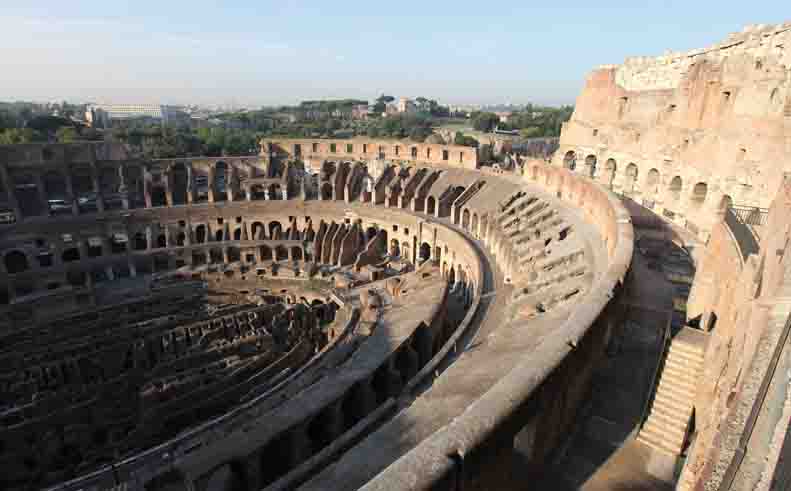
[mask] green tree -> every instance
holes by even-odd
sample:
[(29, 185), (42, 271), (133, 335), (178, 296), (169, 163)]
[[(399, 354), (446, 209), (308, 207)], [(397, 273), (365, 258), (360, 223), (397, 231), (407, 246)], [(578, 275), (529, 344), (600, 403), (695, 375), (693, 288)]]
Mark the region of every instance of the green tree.
[(39, 141), (44, 141), (45, 139), (41, 133), (29, 128), (11, 128), (0, 132), (0, 144), (4, 145), (19, 144), (31, 143)]
[(56, 129), (56, 138), (59, 143), (70, 143), (74, 142), (79, 139), (78, 133), (74, 127), (68, 126), (64, 126)]
[(499, 122), (499, 118), (496, 114), (489, 112), (476, 112), (478, 113), (473, 113), (472, 118), (473, 128), (478, 131), (486, 132), (490, 132), (496, 127)]

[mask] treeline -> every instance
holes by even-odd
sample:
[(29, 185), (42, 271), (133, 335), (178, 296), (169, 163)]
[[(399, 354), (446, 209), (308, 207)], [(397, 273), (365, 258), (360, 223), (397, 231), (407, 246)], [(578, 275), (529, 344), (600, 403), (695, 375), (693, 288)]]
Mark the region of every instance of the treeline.
[(569, 120), (574, 110), (573, 106), (550, 107), (527, 104), (524, 109), (512, 113), (508, 116), (507, 121), (501, 121), (497, 114), (490, 112), (475, 112), (471, 116), (474, 129), (485, 132), (490, 132), (496, 129), (503, 130), (519, 130), (520, 136), (525, 138), (542, 137), (556, 137), (560, 135), (562, 124)]
[(201, 128), (194, 130), (184, 127), (176, 127), (157, 125), (142, 125), (129, 127), (118, 127), (113, 130), (112, 135), (114, 140), (131, 146), (135, 150), (147, 158), (170, 158), (194, 156), (253, 155), (258, 153), (258, 140), (262, 135), (257, 132), (249, 130), (218, 127), (208, 128)]
[(20, 144), (40, 142), (69, 142), (81, 139), (91, 140), (101, 139), (101, 135), (76, 123), (71, 119), (84, 113), (85, 106), (66, 103), (43, 104), (28, 102), (0, 102), (0, 144)]

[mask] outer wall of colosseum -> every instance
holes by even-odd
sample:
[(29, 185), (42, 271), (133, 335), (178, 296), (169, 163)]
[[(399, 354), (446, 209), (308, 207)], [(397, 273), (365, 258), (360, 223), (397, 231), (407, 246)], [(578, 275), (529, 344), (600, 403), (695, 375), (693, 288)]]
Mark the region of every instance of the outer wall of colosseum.
[(708, 334), (704, 370), (698, 378), (694, 418), (697, 435), (678, 483), (679, 489), (717, 489), (723, 483), (731, 489), (775, 489), (789, 470), (782, 466), (775, 468), (788, 424), (788, 345), (784, 343), (789, 311), (786, 299), (789, 206), (787, 173), (791, 168), (791, 24), (772, 26), (751, 26), (710, 47), (687, 52), (627, 59), (622, 65), (602, 66), (589, 74), (570, 121), (563, 128), (560, 147), (551, 164), (589, 176), (625, 197), (629, 208), (650, 217), (649, 211), (675, 227), (675, 238), (694, 250), (697, 271), (687, 306), (687, 318)]
[(777, 191), (783, 172), (790, 169), (789, 148), (791, 108), (791, 84), (788, 67), (791, 63), (791, 26), (747, 30), (709, 48), (651, 58), (645, 57), (628, 58), (623, 65), (600, 67), (589, 74), (570, 121), (563, 128), (559, 151), (554, 155), (553, 164), (587, 174), (677, 224), (705, 239), (715, 222), (716, 211), (728, 205), (767, 207)]

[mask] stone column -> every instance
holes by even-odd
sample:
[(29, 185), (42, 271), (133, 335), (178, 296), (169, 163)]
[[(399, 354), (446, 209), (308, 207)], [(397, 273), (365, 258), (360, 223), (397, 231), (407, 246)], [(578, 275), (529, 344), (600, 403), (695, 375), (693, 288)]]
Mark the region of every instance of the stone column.
[(234, 178), (236, 174), (236, 169), (234, 165), (229, 164), (226, 169), (226, 199), (230, 202), (234, 200)]
[(129, 189), (128, 191), (124, 171), (124, 166), (119, 164), (118, 168), (119, 182), (119, 191), (121, 195), (122, 207), (125, 211), (129, 209)]
[(142, 169), (143, 189), (145, 208), (152, 208), (151, 187), (151, 175), (149, 171), (145, 166)]
[(103, 196), (101, 192), (96, 164), (95, 159), (95, 149), (92, 149), (91, 154), (91, 162), (90, 169), (92, 186), (92, 190), (96, 197), (97, 208), (98, 212), (105, 212), (105, 205)]
[(9, 204), (13, 210), (17, 220), (22, 220), (22, 214), (21, 209), (15, 195), (15, 186), (9, 176), (7, 168), (5, 164), (0, 164), (0, 178), (6, 187)]
[(192, 204), (194, 201), (194, 181), (193, 168), (191, 163), (186, 164), (187, 182), (187, 187), (186, 194), (187, 204)]
[(66, 185), (66, 191), (69, 198), (71, 200), (72, 212), (73, 215), (79, 215), (79, 207), (77, 197), (74, 192), (73, 181), (71, 173), (71, 168), (67, 166), (63, 171), (63, 175)]
[(228, 247), (224, 247), (222, 248), (223, 262), (225, 264), (229, 264), (230, 262), (229, 258)]
[(168, 224), (165, 224), (164, 226), (165, 244), (165, 248), (170, 248), (171, 244), (170, 230)]
[(185, 240), (184, 245), (189, 247), (192, 243), (192, 237), (193, 229), (191, 223), (192, 222), (187, 221), (184, 230), (185, 236)]
[(40, 172), (34, 172), (34, 177), (39, 199), (43, 210), (43, 214), (47, 216), (51, 215), (50, 211), (49, 202), (43, 180)]
[(167, 168), (163, 177), (163, 181), (165, 189), (166, 205), (169, 207), (173, 206), (174, 203), (173, 199), (173, 195), (171, 183), (172, 177), (172, 168)]
[(214, 185), (215, 187), (215, 170), (214, 166), (211, 166), (208, 171), (208, 203), (215, 203)]
[(146, 226), (145, 230), (146, 240), (146, 250), (151, 250), (153, 247), (153, 232), (151, 226)]

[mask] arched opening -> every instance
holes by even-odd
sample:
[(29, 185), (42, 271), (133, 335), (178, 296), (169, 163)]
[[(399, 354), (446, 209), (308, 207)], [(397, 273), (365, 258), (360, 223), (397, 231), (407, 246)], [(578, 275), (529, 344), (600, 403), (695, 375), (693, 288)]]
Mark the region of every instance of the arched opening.
[(730, 195), (724, 194), (721, 199), (719, 206), (719, 210), (724, 211), (733, 206), (733, 201)]
[(604, 183), (608, 188), (612, 189), (617, 170), (617, 164), (615, 160), (609, 157), (605, 164), (605, 171), (603, 174)]
[(269, 186), (268, 191), (270, 201), (271, 200), (281, 200), (282, 198), (281, 186), (276, 183), (274, 183)]
[(74, 247), (65, 250), (62, 254), (62, 258), (64, 262), (68, 262), (77, 261), (80, 259), (80, 253), (78, 248)]
[(44, 210), (42, 210), (42, 204), (40, 200), (36, 182), (32, 174), (17, 174), (12, 177), (14, 186), (14, 193), (21, 211), (24, 216), (33, 216), (41, 214)]
[(429, 244), (425, 242), (424, 242), (420, 245), (419, 252), (419, 262), (423, 262), (429, 260), (431, 257), (431, 248)]
[(233, 240), (238, 241), (242, 240), (242, 229), (240, 228), (238, 228), (234, 230), (233, 236)]
[(670, 200), (673, 202), (678, 202), (680, 199), (682, 188), (682, 180), (680, 176), (675, 176), (671, 181), (669, 186), (669, 190)]
[(646, 195), (653, 198), (657, 196), (659, 192), (660, 179), (660, 175), (658, 170), (654, 168), (649, 170), (646, 178), (646, 182), (645, 191)]
[(262, 245), (259, 249), (260, 251), (261, 257), (263, 261), (267, 261), (272, 260), (272, 249), (266, 245)]
[(224, 161), (220, 161), (215, 164), (214, 180), (212, 184), (214, 189), (214, 201), (226, 201), (227, 197), (227, 192), (226, 192), (228, 184), (227, 176), (228, 172), (228, 166)]
[(478, 227), (479, 221), (477, 213), (473, 213), (471, 223), (471, 231), (476, 238), (478, 235)]
[(106, 166), (98, 168), (98, 179), (99, 189), (104, 201), (105, 210), (122, 209), (122, 201), (120, 193), (121, 189), (121, 182), (118, 168), (113, 166)]
[(126, 194), (130, 208), (139, 208), (143, 207), (145, 203), (143, 193), (143, 176), (142, 169), (138, 166), (130, 165), (128, 166), (123, 166), (122, 170), (126, 187)]
[(47, 195), (49, 211), (54, 215), (63, 214), (70, 214), (72, 211), (71, 204), (71, 200), (67, 193), (67, 188), (64, 176), (56, 171), (48, 171), (42, 178), (45, 190)]
[(143, 233), (139, 232), (134, 235), (133, 240), (133, 250), (146, 250), (147, 244), (146, 238)]
[(470, 213), (468, 209), (464, 209), (462, 215), (462, 226), (465, 230), (469, 230), (470, 218)]
[(26, 255), (20, 251), (11, 251), (6, 254), (4, 258), (4, 263), (8, 274), (15, 274), (23, 272), (29, 269), (28, 261)]
[(241, 252), (239, 248), (235, 247), (228, 247), (227, 251), (228, 259), (229, 262), (239, 262), (241, 259)]
[(186, 235), (184, 231), (180, 231), (177, 235), (177, 237), (176, 242), (177, 246), (185, 246), (186, 242)]
[(390, 255), (393, 257), (400, 257), (401, 254), (400, 247), (398, 240), (394, 238), (394, 239), (391, 240), (390, 245)]
[(225, 238), (224, 229), (218, 229), (217, 231), (216, 229), (214, 236), (214, 240), (217, 242), (221, 242), (225, 240)]
[(707, 194), (707, 184), (703, 182), (698, 182), (693, 188), (693, 192), (691, 198), (694, 206), (701, 206), (705, 201)]
[[(152, 207), (162, 207), (167, 205), (166, 194), (164, 186), (152, 186), (151, 193), (151, 203)], [(81, 205), (80, 205), (82, 210), (82, 203)]]
[(376, 236), (377, 232), (376, 228), (372, 226), (371, 226), (366, 229), (366, 242), (368, 242), (374, 238)]
[(576, 167), (576, 155), (574, 151), (567, 151), (564, 157), (563, 164), (564, 168), (574, 171)]
[(630, 163), (626, 169), (626, 180), (624, 188), (624, 193), (631, 194), (635, 192), (636, 184), (638, 176), (638, 168), (636, 164)]
[(332, 185), (328, 183), (324, 183), (322, 186), (322, 199), (325, 200), (332, 200)]
[(586, 173), (588, 177), (594, 178), (596, 174), (597, 159), (595, 155), (588, 155), (585, 160)]
[(280, 223), (274, 221), (269, 223), (269, 236), (271, 240), (282, 240), (282, 227)]
[(282, 246), (277, 246), (275, 249), (275, 257), (276, 261), (280, 261), (287, 260), (288, 258), (288, 252), (286, 248), (287, 247), (280, 245)]
[(174, 165), (171, 171), (172, 179), (172, 190), (173, 204), (179, 205), (187, 203), (188, 181), (188, 173), (185, 163), (179, 162)]
[(162, 248), (166, 247), (167, 243), (166, 237), (165, 234), (159, 234), (157, 238), (156, 245), (157, 243), (156, 247), (161, 248)]
[(260, 222), (254, 222), (251, 227), (252, 240), (265, 240), (265, 229), (264, 225)]
[(292, 260), (297, 260), (295, 261), (301, 260), (303, 259), (303, 255), (302, 248), (295, 246), (291, 248)]
[(196, 243), (201, 244), (205, 243), (207, 239), (207, 227), (204, 225), (198, 225), (195, 230), (195, 237)]
[(436, 201), (434, 197), (433, 196), (429, 196), (426, 202), (426, 213), (432, 215), (436, 214)]

